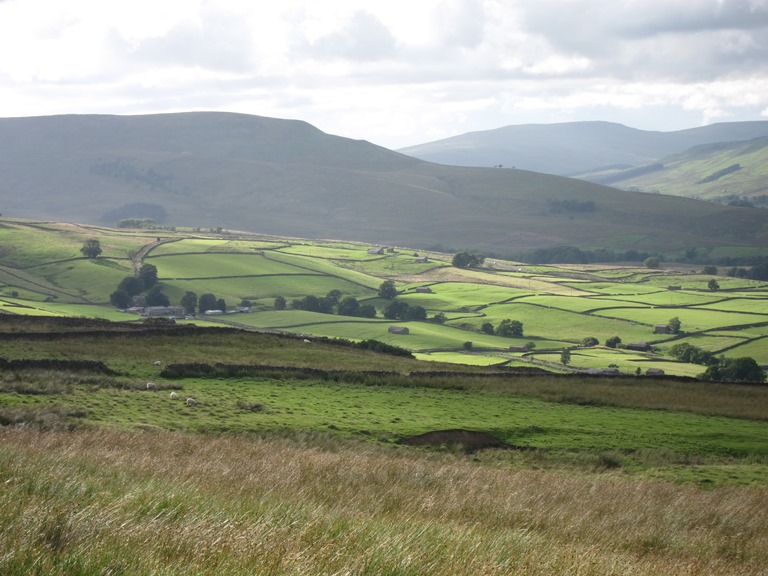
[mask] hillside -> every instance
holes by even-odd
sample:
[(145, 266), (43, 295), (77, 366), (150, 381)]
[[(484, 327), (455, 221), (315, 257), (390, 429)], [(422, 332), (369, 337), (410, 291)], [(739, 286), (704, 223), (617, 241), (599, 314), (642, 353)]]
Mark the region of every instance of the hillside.
[(3, 215), (113, 225), (122, 218), (149, 217), (168, 225), (256, 231), (262, 233), (315, 238), (338, 238), (420, 248), (439, 245), (451, 250), (470, 248), (515, 255), (536, 248), (566, 244), (582, 246), (669, 252), (695, 246), (765, 246), (768, 217), (760, 211), (718, 206), (678, 198), (633, 194), (582, 181), (518, 170), (445, 166), (425, 162), (367, 143), (326, 134), (303, 122), (224, 113), (188, 113), (141, 116), (64, 116), (0, 119), (0, 173), (2, 177)]
[(627, 189), (724, 201), (726, 196), (734, 195), (751, 198), (768, 194), (768, 137), (741, 142), (731, 142), (703, 145), (660, 159), (657, 163), (642, 168), (589, 175), (590, 180)]
[(499, 165), (559, 175), (576, 175), (611, 167), (624, 169), (650, 164), (665, 156), (682, 152), (693, 147), (711, 143), (743, 141), (768, 135), (768, 121), (757, 122), (720, 123), (698, 128), (670, 132), (644, 131), (609, 122), (585, 122), (515, 125), (464, 134), (441, 140), (408, 147), (398, 151), (423, 160), (450, 165), (487, 167)]

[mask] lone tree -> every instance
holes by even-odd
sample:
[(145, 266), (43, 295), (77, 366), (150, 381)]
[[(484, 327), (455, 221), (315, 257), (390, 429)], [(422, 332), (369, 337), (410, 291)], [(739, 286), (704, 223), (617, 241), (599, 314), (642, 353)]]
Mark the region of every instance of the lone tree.
[(622, 342), (620, 337), (618, 336), (614, 336), (609, 338), (605, 340), (605, 346), (611, 348), (617, 348), (620, 343)]
[(709, 290), (713, 291), (717, 291), (720, 287), (718, 282), (713, 278), (709, 280), (708, 285)]
[(660, 264), (660, 258), (656, 257), (657, 256), (653, 256), (645, 259), (643, 263), (646, 268), (655, 269), (659, 268)]
[(677, 333), (680, 331), (681, 327), (681, 322), (678, 317), (674, 317), (669, 320), (669, 321), (667, 326), (669, 331), (673, 333)]
[(380, 285), (378, 294), (380, 298), (384, 298), (390, 300), (394, 299), (397, 295), (397, 289), (393, 280), (386, 280)]
[(516, 320), (505, 319), (501, 321), (496, 329), (496, 335), (504, 337), (523, 337), (523, 323)]
[(566, 366), (570, 363), (571, 359), (571, 353), (570, 349), (566, 348), (561, 351), (560, 362), (565, 366)]
[(194, 314), (197, 306), (198, 299), (197, 294), (191, 291), (187, 291), (181, 299), (180, 304), (184, 309), (186, 314)]
[(87, 239), (83, 244), (80, 250), (84, 257), (94, 259), (98, 257), (102, 253), (102, 249), (100, 245), (100, 241), (97, 239)]

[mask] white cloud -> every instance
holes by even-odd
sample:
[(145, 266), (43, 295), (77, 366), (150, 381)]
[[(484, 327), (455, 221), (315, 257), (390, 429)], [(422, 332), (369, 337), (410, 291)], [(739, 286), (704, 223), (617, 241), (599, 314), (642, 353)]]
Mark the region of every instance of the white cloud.
[(0, 0), (0, 99), (4, 116), (75, 112), (132, 113), (210, 109), (305, 119), (326, 131), (397, 147), (472, 130), (487, 129), (514, 123), (604, 119), (650, 129), (675, 129), (721, 119), (757, 119), (766, 117), (768, 101), (768, 0), (441, 0), (352, 0), (257, 2), (242, 0), (138, 0), (127, 4), (97, 0)]

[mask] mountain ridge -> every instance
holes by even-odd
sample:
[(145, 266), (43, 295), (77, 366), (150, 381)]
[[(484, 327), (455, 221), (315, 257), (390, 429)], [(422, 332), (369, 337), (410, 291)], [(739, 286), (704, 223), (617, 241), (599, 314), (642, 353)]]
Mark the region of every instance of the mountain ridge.
[(193, 112), (139, 116), (77, 115), (0, 119), (0, 170), (3, 213), (25, 218), (75, 221), (115, 225), (103, 216), (148, 217), (152, 214), (129, 213), (147, 205), (167, 215), (166, 225), (247, 230), (286, 236), (345, 239), (418, 248), (440, 245), (452, 249), (473, 248), (507, 255), (557, 245), (662, 251), (682, 250), (692, 246), (766, 246), (768, 231), (768, 212), (719, 206), (685, 199), (625, 192), (588, 182), (523, 170), (445, 166), (421, 160), (365, 142), (327, 134), (305, 122), (221, 112)]

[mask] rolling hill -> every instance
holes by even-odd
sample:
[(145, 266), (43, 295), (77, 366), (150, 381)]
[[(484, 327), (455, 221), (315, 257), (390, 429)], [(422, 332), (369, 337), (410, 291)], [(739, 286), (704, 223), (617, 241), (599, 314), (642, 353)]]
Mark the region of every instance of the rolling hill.
[(0, 169), (3, 213), (11, 216), (114, 225), (120, 218), (149, 217), (168, 225), (245, 230), (277, 235), (345, 239), (418, 248), (440, 245), (448, 249), (474, 248), (504, 254), (518, 254), (537, 248), (562, 245), (671, 252), (690, 247), (727, 247), (764, 246), (768, 240), (768, 216), (764, 211), (722, 206), (680, 198), (630, 193), (588, 182), (521, 170), (447, 166), (430, 163), (364, 142), (328, 135), (304, 122), (236, 114), (203, 112), (138, 116), (77, 115), (0, 119)]
[(491, 130), (472, 132), (441, 140), (403, 148), (400, 152), (426, 161), (459, 166), (504, 166), (566, 176), (578, 176), (607, 168), (624, 169), (655, 163), (662, 157), (681, 152), (693, 147), (707, 144), (742, 141), (768, 136), (768, 121), (719, 123), (697, 128), (671, 132), (645, 131), (610, 122), (583, 122), (513, 125)]
[(727, 201), (732, 195), (752, 198), (768, 194), (768, 137), (739, 142), (726, 142), (697, 146), (684, 152), (663, 158), (656, 163), (639, 168), (620, 171), (608, 171), (602, 174), (593, 174), (585, 177), (593, 181), (640, 191), (694, 197), (709, 200)]

